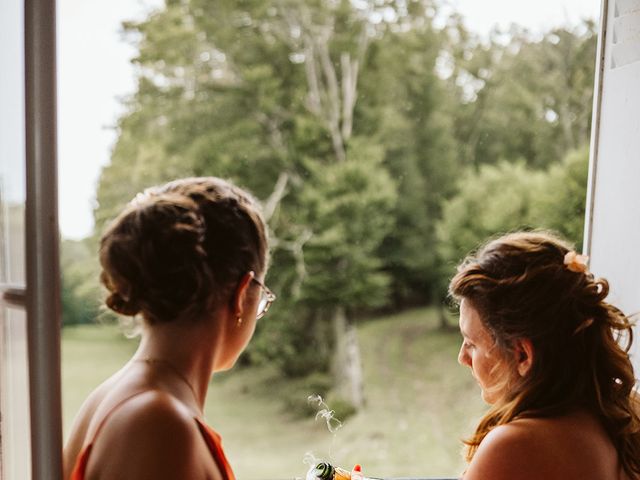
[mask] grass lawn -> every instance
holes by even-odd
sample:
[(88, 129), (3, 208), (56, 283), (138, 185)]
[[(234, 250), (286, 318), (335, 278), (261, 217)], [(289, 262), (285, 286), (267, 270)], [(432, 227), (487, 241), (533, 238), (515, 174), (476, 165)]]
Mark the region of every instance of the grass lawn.
[[(471, 432), (484, 409), (477, 386), (466, 369), (456, 363), (460, 334), (438, 330), (434, 313), (428, 309), (420, 309), (363, 323), (358, 329), (365, 379), (366, 408), (345, 420), (343, 428), (332, 435), (323, 422), (314, 420), (312, 412), (308, 417), (293, 416), (287, 407), (289, 400), (303, 401), (312, 392), (299, 388), (299, 384), (282, 380), (268, 367), (238, 369), (213, 378), (207, 400), (206, 412), (209, 423), (222, 435), (226, 452), (239, 480), (284, 479), (304, 476), (306, 469), (302, 459), (306, 453), (349, 467), (360, 462), (367, 474), (379, 477), (419, 476), (423, 477), (458, 476), (463, 468), (460, 439)], [(135, 348), (137, 342), (124, 339), (116, 327), (99, 326), (65, 328), (63, 335), (63, 397), (65, 433), (69, 429), (74, 414), (89, 391), (125, 363)]]

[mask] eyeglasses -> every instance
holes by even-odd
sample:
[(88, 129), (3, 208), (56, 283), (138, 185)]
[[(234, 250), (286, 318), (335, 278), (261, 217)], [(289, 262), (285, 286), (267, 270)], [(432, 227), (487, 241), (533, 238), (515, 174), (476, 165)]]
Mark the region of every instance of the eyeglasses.
[(275, 294), (259, 280), (255, 277), (252, 277), (252, 281), (261, 287), (261, 296), (259, 301), (257, 310), (256, 319), (260, 319), (266, 314), (269, 309), (271, 305), (277, 298)]

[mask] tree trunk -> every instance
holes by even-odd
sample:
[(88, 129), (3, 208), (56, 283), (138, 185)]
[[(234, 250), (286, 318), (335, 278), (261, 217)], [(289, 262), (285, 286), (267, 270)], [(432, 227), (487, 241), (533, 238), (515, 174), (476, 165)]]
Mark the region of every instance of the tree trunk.
[(357, 409), (359, 409), (364, 406), (364, 396), (363, 377), (360, 353), (356, 329), (354, 324), (348, 320), (344, 308), (339, 305), (334, 311), (332, 323), (333, 323), (335, 342), (335, 351), (332, 368), (335, 380), (335, 391), (342, 398), (350, 403)]

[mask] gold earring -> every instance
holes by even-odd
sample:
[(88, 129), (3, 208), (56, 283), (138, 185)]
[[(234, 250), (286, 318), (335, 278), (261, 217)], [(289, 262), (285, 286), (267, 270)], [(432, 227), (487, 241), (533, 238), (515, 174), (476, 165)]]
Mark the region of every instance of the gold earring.
[(239, 315), (238, 314), (237, 321), (237, 325), (238, 327), (241, 326), (241, 325), (243, 321), (241, 316)]

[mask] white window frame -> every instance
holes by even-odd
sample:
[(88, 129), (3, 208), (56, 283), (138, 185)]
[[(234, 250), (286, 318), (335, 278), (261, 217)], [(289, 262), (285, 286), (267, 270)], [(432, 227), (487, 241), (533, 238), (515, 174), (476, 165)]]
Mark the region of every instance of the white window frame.
[[(31, 478), (35, 480), (60, 480), (62, 476), (62, 443), (60, 349), (60, 330), (61, 324), (60, 303), (59, 238), (57, 209), (56, 102), (56, 0), (25, 0), (21, 3), (24, 9), (24, 106), (25, 159), (9, 158), (15, 168), (26, 168), (26, 197), (24, 227), (25, 243), (26, 285), (1, 285), (0, 306), (26, 311), (30, 433)], [(1, 385), (2, 389), (12, 385)]]

